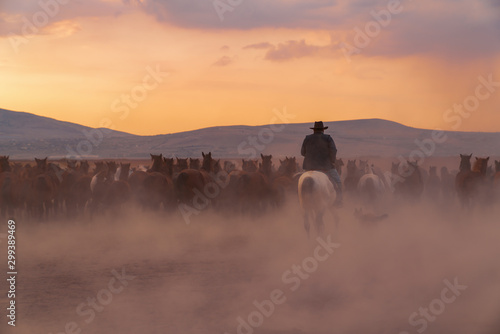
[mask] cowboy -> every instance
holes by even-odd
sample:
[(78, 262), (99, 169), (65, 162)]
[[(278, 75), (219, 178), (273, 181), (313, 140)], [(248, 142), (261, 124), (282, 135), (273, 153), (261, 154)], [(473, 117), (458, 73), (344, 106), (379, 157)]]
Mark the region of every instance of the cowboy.
[(337, 150), (335, 143), (330, 135), (324, 134), (324, 130), (328, 129), (328, 126), (324, 126), (322, 121), (317, 121), (311, 129), (314, 130), (314, 134), (307, 135), (303, 142), (301, 150), (301, 155), (304, 156), (303, 167), (304, 170), (316, 170), (324, 172), (329, 178), (336, 190), (337, 194), (337, 198), (335, 204), (339, 207), (342, 203), (342, 185), (339, 174), (335, 168), (335, 165)]

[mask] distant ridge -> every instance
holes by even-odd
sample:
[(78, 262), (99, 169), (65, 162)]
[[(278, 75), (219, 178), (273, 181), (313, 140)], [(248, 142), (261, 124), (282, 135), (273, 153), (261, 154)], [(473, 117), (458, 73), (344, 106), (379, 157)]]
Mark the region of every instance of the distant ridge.
[[(78, 155), (91, 158), (148, 158), (150, 153), (162, 153), (167, 156), (187, 157), (192, 156), (200, 157), (201, 151), (212, 151), (215, 157), (234, 158), (245, 158), (262, 153), (279, 157), (300, 155), (300, 146), (305, 135), (311, 133), (310, 127), (312, 123), (301, 123), (253, 126), (238, 125), (232, 126), (217, 126), (190, 131), (152, 136), (142, 136), (106, 129), (98, 130), (73, 123), (61, 121), (28, 113), (0, 109), (0, 155), (10, 155), (12, 159), (29, 159), (47, 156), (54, 158)], [(341, 157), (371, 156), (392, 157), (400, 155), (407, 156), (413, 151), (419, 149), (418, 143), (426, 142), (432, 138), (432, 130), (414, 128), (391, 121), (376, 118), (325, 122), (329, 129), (325, 131), (334, 137)], [(446, 131), (447, 140), (443, 143), (435, 145), (434, 156), (455, 156), (461, 153), (473, 153), (477, 155), (500, 155), (500, 133), (464, 132)], [(89, 133), (104, 135), (100, 140), (94, 136), (89, 139)]]

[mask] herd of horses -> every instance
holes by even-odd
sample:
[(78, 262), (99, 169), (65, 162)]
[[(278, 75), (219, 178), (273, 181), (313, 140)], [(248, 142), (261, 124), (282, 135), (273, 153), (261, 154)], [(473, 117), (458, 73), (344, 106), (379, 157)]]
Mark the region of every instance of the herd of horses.
[[(302, 172), (295, 157), (287, 157), (275, 168), (271, 155), (261, 155), (260, 159), (242, 160), (239, 167), (239, 161), (214, 159), (211, 153), (202, 153), (202, 158), (168, 158), (151, 154), (151, 167), (140, 166), (132, 168), (130, 163), (110, 161), (94, 161), (93, 166), (87, 161), (49, 162), (47, 158), (24, 164), (10, 161), (8, 156), (0, 156), (0, 216), (24, 217), (28, 219), (46, 220), (52, 217), (75, 217), (85, 215), (93, 216), (108, 212), (117, 212), (126, 205), (136, 205), (144, 210), (179, 210), (188, 214), (197, 213), (209, 207), (217, 211), (256, 215), (282, 206), (289, 197), (297, 197), (304, 211), (304, 222), (308, 230), (310, 219), (314, 220), (320, 230), (324, 212), (332, 207), (337, 191), (323, 172), (317, 171)], [(336, 167), (343, 180), (344, 193), (347, 200), (355, 199), (367, 204), (376, 204), (383, 198), (418, 200), (424, 195), (431, 200), (458, 201), (465, 208), (470, 208), (480, 203), (490, 203), (500, 197), (500, 161), (495, 161), (494, 169), (488, 165), (489, 158), (477, 158), (471, 163), (472, 155), (460, 155), (459, 169), (455, 173), (442, 166), (439, 176), (435, 165), (424, 171), (416, 162), (392, 163), (391, 171), (384, 172), (366, 160), (348, 160), (346, 167), (341, 159), (336, 161)]]

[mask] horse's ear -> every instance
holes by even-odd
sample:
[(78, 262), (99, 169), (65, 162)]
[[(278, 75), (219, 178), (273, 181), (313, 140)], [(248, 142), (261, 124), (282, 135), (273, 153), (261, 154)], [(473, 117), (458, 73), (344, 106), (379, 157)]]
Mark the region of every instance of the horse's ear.
[(486, 161), (489, 161), (489, 157), (490, 159), (489, 155), (486, 159)]
[(159, 156), (161, 160), (162, 157), (162, 153), (161, 152)]
[(477, 160), (475, 161), (479, 160), (477, 156), (475, 159)]
[(262, 153), (260, 154), (262, 159), (264, 159), (264, 157)]
[(202, 157), (205, 158), (205, 155), (203, 151), (202, 152)]
[(472, 154), (470, 154), (469, 157), (470, 159), (472, 156)]

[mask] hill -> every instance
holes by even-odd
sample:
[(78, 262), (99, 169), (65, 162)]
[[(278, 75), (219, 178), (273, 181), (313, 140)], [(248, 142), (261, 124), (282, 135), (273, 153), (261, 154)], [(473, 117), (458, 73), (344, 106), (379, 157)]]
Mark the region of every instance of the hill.
[[(54, 158), (79, 155), (90, 158), (147, 158), (150, 153), (162, 153), (167, 156), (189, 157), (200, 156), (202, 151), (211, 151), (215, 157), (248, 158), (261, 153), (272, 154), (277, 157), (300, 155), (300, 146), (305, 135), (311, 133), (311, 123), (252, 126), (219, 126), (190, 131), (152, 136), (140, 136), (102, 128), (96, 129), (23, 112), (18, 112), (0, 109), (0, 155), (9, 155), (14, 159), (29, 159), (47, 156)], [(395, 122), (379, 119), (363, 119), (346, 121), (324, 122), (330, 128), (325, 132), (332, 135), (339, 149), (339, 156), (345, 157), (368, 156), (392, 157), (400, 155), (408, 157), (412, 151), (431, 149), (432, 130), (412, 128)], [(477, 155), (497, 155), (500, 151), (500, 133), (466, 132), (445, 131), (446, 141), (435, 144), (433, 156), (454, 156), (460, 153), (473, 153)], [(419, 148), (419, 143), (428, 143), (424, 148)]]

